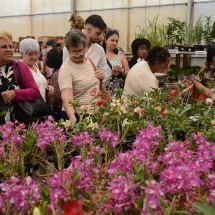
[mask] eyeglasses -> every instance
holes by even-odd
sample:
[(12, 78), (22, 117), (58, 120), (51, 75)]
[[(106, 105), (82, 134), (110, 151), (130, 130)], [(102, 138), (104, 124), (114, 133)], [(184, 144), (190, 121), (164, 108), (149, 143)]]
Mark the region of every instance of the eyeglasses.
[(38, 56), (37, 57), (41, 54), (39, 52), (29, 51), (31, 52), (27, 51), (29, 52), (24, 53), (30, 57), (34, 56)]
[(9, 46), (5, 45), (1, 45), (3, 46), (0, 46), (0, 49), (5, 49), (3, 50), (10, 49), (11, 50), (15, 48), (14, 45), (7, 45)]
[(73, 56), (77, 56), (84, 55), (85, 54), (85, 50), (80, 50), (82, 51), (72, 51), (68, 52), (71, 53), (69, 54)]

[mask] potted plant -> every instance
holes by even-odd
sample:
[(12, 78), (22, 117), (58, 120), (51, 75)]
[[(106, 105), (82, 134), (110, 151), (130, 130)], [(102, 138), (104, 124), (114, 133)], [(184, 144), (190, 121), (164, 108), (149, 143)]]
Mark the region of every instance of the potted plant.
[(204, 49), (202, 45), (200, 45), (203, 37), (204, 29), (203, 20), (202, 15), (201, 15), (196, 22), (192, 30), (191, 29), (190, 37), (192, 41), (194, 44), (194, 48), (195, 52), (197, 50), (202, 50)]
[(145, 27), (137, 26), (136, 27), (137, 29), (135, 33), (135, 38), (145, 38), (149, 40), (151, 44), (151, 46), (166, 46), (167, 42), (166, 32), (166, 28), (165, 28), (164, 24), (159, 24), (158, 21), (158, 16), (155, 16), (152, 21), (149, 20), (148, 19)]
[(203, 34), (203, 38), (205, 42), (206, 46), (210, 46), (215, 38), (215, 21), (212, 22), (212, 17), (210, 16), (205, 16), (206, 22), (205, 22)]
[(168, 44), (169, 47), (174, 48), (174, 46), (182, 46), (184, 44), (186, 31), (186, 26), (185, 21), (181, 21), (172, 17), (168, 17), (169, 22), (168, 23), (166, 27), (166, 31)]

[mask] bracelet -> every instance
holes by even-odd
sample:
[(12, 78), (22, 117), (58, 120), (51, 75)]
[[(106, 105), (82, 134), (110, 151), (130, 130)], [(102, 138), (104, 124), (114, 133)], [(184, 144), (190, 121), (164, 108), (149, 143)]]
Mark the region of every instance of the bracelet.
[(125, 69), (122, 68), (121, 73), (125, 73)]

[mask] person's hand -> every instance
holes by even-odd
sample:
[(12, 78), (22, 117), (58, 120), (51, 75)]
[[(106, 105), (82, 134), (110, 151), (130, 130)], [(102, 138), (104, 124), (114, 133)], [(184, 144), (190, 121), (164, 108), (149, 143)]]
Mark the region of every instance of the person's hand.
[(50, 85), (48, 85), (47, 88), (49, 94), (53, 94), (54, 90), (54, 87)]
[(69, 120), (71, 124), (72, 125), (76, 123), (77, 121), (76, 117), (75, 116), (71, 116), (69, 119)]
[(100, 70), (96, 70), (95, 73), (95, 77), (100, 80), (103, 80), (105, 76), (105, 75), (104, 71)]
[(5, 91), (1, 93), (4, 103), (5, 104), (9, 104), (10, 103), (15, 99), (16, 95), (15, 91), (13, 90), (7, 90), (9, 91)]
[(208, 88), (205, 89), (205, 95), (209, 98), (213, 98), (211, 97), (215, 95), (215, 92), (212, 90)]
[(120, 63), (112, 66), (112, 70), (120, 72), (122, 71), (122, 64)]

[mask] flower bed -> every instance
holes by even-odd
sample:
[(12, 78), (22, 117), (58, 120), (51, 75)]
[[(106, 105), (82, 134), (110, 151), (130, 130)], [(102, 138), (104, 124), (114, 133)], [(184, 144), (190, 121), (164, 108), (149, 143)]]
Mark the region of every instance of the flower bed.
[[(103, 103), (100, 107), (96, 105), (92, 115), (90, 115), (71, 127), (66, 122), (54, 123), (51, 117), (46, 121), (39, 124), (35, 123), (26, 129), (23, 124), (13, 123), (8, 123), (0, 127), (1, 136), (0, 159), (0, 208), (1, 214), (71, 214), (164, 214), (201, 214), (200, 211), (206, 211), (202, 214), (213, 214), (215, 209), (211, 206), (215, 198), (215, 145), (214, 116), (215, 108), (210, 104), (203, 102), (196, 104), (186, 104), (179, 96), (177, 91), (164, 90), (156, 90), (139, 98), (131, 98), (129, 103), (123, 100), (112, 99), (111, 105)], [(39, 170), (26, 177), (25, 162), (39, 163)], [(88, 107), (82, 107), (86, 112)], [(133, 135), (133, 141), (129, 138)], [(127, 146), (128, 142), (133, 144)]]

